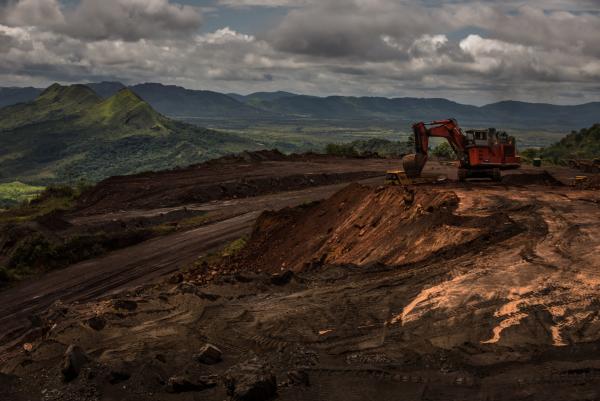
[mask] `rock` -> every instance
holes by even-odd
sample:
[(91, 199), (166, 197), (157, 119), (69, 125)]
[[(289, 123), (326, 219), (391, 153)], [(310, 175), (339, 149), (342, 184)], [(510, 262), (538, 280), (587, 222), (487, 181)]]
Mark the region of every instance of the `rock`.
[(277, 382), (271, 368), (255, 359), (246, 362), (233, 367), (226, 374), (224, 381), (228, 393), (234, 401), (262, 401), (271, 399), (276, 396), (277, 390)]
[(213, 302), (219, 299), (220, 297), (219, 295), (208, 293), (201, 291), (200, 291), (196, 294), (199, 298), (204, 299)]
[(80, 372), (82, 367), (89, 361), (88, 357), (81, 347), (74, 345), (70, 345), (67, 349), (65, 353), (61, 371), (65, 381), (70, 381), (74, 379), (78, 376)]
[(248, 283), (252, 281), (253, 281), (252, 277), (247, 276), (241, 273), (237, 273), (234, 275), (234, 279), (239, 282), (244, 283)]
[(181, 293), (186, 294), (196, 294), (198, 290), (196, 286), (193, 284), (189, 282), (183, 282), (179, 284), (178, 288)]
[(222, 351), (214, 345), (210, 344), (206, 344), (200, 351), (200, 352), (193, 357), (201, 363), (211, 365), (220, 362), (222, 359)]
[(120, 299), (122, 300), (114, 300), (113, 303), (114, 308), (118, 309), (122, 309), (130, 311), (137, 309), (137, 302), (129, 300), (124, 300)]
[(302, 370), (292, 370), (287, 373), (288, 378), (290, 382), (290, 383), (295, 384), (303, 385), (305, 386), (309, 386), (310, 384), (308, 373)]
[(44, 324), (45, 323), (43, 319), (38, 315), (29, 315), (28, 318), (31, 324), (31, 327), (42, 327)]
[(287, 271), (281, 273), (272, 275), (270, 280), (272, 284), (277, 285), (283, 285), (287, 284), (291, 281), (294, 276), (293, 272), (289, 270), (285, 270)]
[(88, 326), (97, 331), (101, 331), (106, 325), (106, 321), (103, 317), (99, 316), (95, 316), (87, 320), (87, 322)]
[(216, 386), (216, 382), (211, 379), (202, 377), (197, 380), (192, 380), (188, 378), (181, 376), (175, 376), (169, 378), (167, 385), (167, 391), (173, 393), (192, 392), (197, 391), (201, 391), (206, 389), (211, 388)]
[(130, 379), (131, 375), (130, 373), (122, 369), (115, 369), (111, 370), (108, 376), (108, 381), (112, 384), (117, 384)]
[(178, 284), (183, 282), (184, 281), (184, 277), (182, 273), (176, 273), (171, 276), (169, 280), (169, 283), (174, 284)]

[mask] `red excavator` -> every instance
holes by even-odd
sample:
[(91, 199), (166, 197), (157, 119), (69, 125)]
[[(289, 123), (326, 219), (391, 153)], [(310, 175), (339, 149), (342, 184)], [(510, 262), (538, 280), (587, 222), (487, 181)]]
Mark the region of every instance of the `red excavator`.
[(408, 155), (403, 158), (404, 171), (408, 177), (419, 177), (428, 159), (429, 137), (435, 137), (446, 138), (459, 160), (458, 178), (461, 182), (468, 178), (490, 178), (497, 181), (501, 180), (501, 170), (516, 169), (520, 167), (520, 157), (516, 155), (515, 138), (493, 128), (462, 131), (455, 119), (449, 119), (428, 123), (420, 122), (413, 125), (415, 148), (415, 154)]

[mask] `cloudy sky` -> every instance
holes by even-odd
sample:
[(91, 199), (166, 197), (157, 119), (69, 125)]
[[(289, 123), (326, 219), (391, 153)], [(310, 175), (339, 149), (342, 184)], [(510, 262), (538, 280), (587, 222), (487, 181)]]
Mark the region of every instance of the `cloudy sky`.
[(82, 82), (118, 79), (124, 83), (155, 82), (180, 85), (189, 88), (244, 93), (259, 91), (283, 90), (316, 95), (340, 95), (443, 97), (469, 104), (481, 104), (508, 99), (574, 104), (600, 100), (600, 0), (532, 0), (528, 1), (414, 0), (0, 0), (0, 86), (45, 86), (53, 82)]

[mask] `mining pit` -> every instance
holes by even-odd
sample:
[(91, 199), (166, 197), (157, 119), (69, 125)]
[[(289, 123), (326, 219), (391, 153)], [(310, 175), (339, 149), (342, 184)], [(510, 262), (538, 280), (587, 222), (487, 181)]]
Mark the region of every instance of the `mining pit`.
[(82, 302), (55, 302), (50, 308), (31, 317), (30, 329), (1, 349), (0, 399), (15, 400), (322, 400), (591, 400), (600, 398), (600, 217), (600, 192), (566, 186), (561, 174), (528, 172), (522, 176), (507, 176), (502, 183), (474, 182), (416, 186), (407, 188), (351, 183), (325, 199), (260, 213), (243, 248), (236, 254), (196, 264), (161, 280)]

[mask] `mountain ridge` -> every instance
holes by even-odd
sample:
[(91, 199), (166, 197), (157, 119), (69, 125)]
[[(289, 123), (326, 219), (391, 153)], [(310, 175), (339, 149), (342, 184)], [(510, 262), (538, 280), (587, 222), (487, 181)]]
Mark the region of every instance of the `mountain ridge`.
[(151, 170), (161, 170), (200, 162), (230, 153), (262, 148), (252, 141), (232, 134), (219, 132), (172, 120), (155, 111), (148, 103), (130, 89), (125, 88), (108, 98), (103, 99), (87, 86), (81, 85), (64, 86), (53, 84), (32, 101), (9, 106), (0, 110), (0, 182), (18, 180), (29, 183), (46, 184), (56, 182), (80, 180), (96, 181), (110, 176), (127, 174)]
[[(352, 121), (357, 120), (413, 121), (438, 119), (451, 117), (456, 118), (465, 126), (498, 126), (506, 128), (571, 130), (575, 128), (588, 127), (597, 122), (600, 114), (600, 102), (589, 102), (577, 105), (556, 105), (548, 103), (535, 103), (512, 100), (506, 100), (479, 106), (464, 104), (443, 98), (346, 96), (335, 95), (323, 97), (298, 94), (283, 91), (269, 92), (256, 92), (248, 95), (226, 94), (212, 91), (187, 89), (180, 86), (151, 83), (134, 84), (128, 88), (137, 94), (156, 110), (166, 116), (193, 121), (243, 120), (290, 120), (303, 119)], [(87, 83), (102, 99), (126, 87), (118, 82)], [(0, 105), (8, 100), (1, 98), (4, 91), (0, 87)], [(10, 96), (15, 97), (14, 87)], [(30, 97), (34, 93), (28, 89)]]

